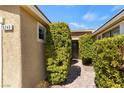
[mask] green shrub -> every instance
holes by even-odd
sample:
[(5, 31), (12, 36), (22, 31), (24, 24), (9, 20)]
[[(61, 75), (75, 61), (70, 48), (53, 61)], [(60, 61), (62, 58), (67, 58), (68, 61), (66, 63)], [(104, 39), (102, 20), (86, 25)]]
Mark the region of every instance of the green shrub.
[(124, 87), (124, 72), (119, 71), (119, 67), (124, 63), (122, 63), (123, 59), (123, 55), (121, 54), (123, 54), (121, 49), (124, 45), (124, 36), (116, 36), (114, 37), (106, 38), (99, 40), (97, 40), (94, 44), (94, 50), (95, 54), (94, 56), (93, 63), (95, 70), (95, 78), (96, 86), (102, 88), (119, 88)]
[(52, 84), (58, 84), (62, 83), (67, 79), (68, 71), (70, 65), (71, 55), (71, 35), (70, 30), (67, 24), (63, 23), (52, 23), (51, 25), (50, 23), (50, 28), (48, 32), (47, 30), (46, 43), (46, 55), (47, 67), (48, 77), (48, 81)]
[(80, 59), (82, 59), (83, 64), (87, 64), (92, 63), (92, 59), (94, 51), (93, 53), (93, 46), (92, 48), (93, 40), (91, 34), (85, 34), (81, 36), (80, 35), (79, 42), (79, 53)]

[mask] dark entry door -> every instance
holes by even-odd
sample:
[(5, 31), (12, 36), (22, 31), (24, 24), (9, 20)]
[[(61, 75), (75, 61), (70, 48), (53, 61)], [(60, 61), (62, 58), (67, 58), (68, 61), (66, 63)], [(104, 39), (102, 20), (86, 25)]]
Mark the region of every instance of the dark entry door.
[(72, 43), (72, 58), (77, 59), (78, 57), (79, 46), (78, 45), (78, 40), (73, 40)]

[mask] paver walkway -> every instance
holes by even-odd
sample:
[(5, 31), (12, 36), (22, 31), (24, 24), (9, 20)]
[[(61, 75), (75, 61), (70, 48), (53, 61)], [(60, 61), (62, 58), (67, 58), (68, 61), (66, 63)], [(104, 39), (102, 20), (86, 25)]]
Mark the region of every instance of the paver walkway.
[(70, 69), (69, 76), (66, 82), (62, 85), (54, 85), (50, 87), (52, 88), (95, 88), (95, 85), (94, 80), (95, 74), (92, 66), (88, 66), (82, 65), (82, 64), (81, 60), (77, 60), (73, 61)]

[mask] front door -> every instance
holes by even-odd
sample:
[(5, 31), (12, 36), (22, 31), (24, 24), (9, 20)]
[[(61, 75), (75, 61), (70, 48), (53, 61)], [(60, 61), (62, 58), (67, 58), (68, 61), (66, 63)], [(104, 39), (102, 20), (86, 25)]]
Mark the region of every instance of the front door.
[(78, 59), (78, 52), (79, 54), (78, 50), (79, 52), (78, 40), (72, 40), (72, 58), (74, 59)]

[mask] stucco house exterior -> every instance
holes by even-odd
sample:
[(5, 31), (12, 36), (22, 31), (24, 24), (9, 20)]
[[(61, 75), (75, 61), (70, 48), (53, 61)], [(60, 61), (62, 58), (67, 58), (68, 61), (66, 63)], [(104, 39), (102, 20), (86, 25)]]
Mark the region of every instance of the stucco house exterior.
[(119, 34), (124, 34), (124, 9), (122, 10), (112, 18), (109, 20), (95, 31), (94, 33), (93, 31), (93, 35), (95, 39), (100, 39), (105, 37), (109, 37)]
[(19, 6), (0, 6), (0, 25), (5, 29), (0, 28), (0, 87), (15, 87), (13, 88), (19, 87), (17, 88), (26, 87), (35, 87), (40, 81), (45, 79), (46, 77), (45, 73), (44, 50), (45, 32), (50, 22), (44, 14), (35, 6), (23, 5), (21, 6), (17, 5)]
[[(22, 5), (14, 6), (10, 5), (12, 6), (0, 6), (0, 87), (24, 88), (28, 88), (35, 87), (41, 80), (45, 80), (46, 78), (45, 63), (45, 44), (44, 46), (45, 40), (46, 32), (50, 22), (48, 18), (43, 14), (37, 6), (26, 5)], [(78, 41), (80, 36), (84, 34), (92, 34), (95, 39), (100, 39), (106, 37), (110, 37), (117, 34), (124, 34), (124, 9), (123, 9), (116, 15), (95, 31), (93, 30), (87, 30), (73, 31), (71, 32), (72, 40), (72, 57), (74, 58), (78, 58)]]

